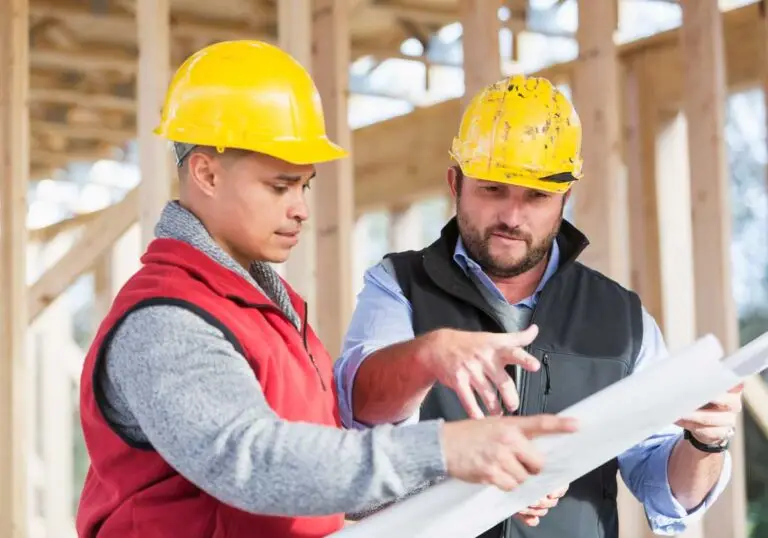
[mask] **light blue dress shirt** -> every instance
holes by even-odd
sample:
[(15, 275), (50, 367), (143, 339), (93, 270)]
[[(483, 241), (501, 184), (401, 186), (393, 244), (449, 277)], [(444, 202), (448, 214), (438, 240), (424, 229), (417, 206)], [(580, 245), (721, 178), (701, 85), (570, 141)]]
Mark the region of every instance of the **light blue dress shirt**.
[[(346, 428), (363, 428), (367, 427), (354, 420), (351, 405), (352, 388), (355, 375), (362, 361), (373, 352), (396, 343), (414, 338), (411, 304), (404, 296), (397, 282), (380, 262), (365, 272), (364, 286), (358, 297), (356, 308), (343, 344), (342, 355), (334, 365), (342, 422)], [(620, 455), (618, 459), (621, 476), (630, 491), (644, 506), (651, 529), (658, 535), (672, 535), (684, 531), (691, 523), (700, 519), (706, 510), (719, 496), (727, 484), (731, 473), (731, 457), (726, 453), (725, 464), (718, 482), (703, 503), (690, 513), (675, 499), (670, 489), (667, 472), (668, 460), (675, 443), (681, 438), (682, 429), (675, 425), (671, 425), (664, 430), (648, 438)], [(668, 354), (661, 332), (653, 317), (643, 308), (644, 333), (635, 372), (658, 360), (662, 360)], [(469, 258), (460, 239), (456, 246), (453, 259), (466, 273), (472, 272), (493, 293), (505, 301), (504, 296), (476, 262)], [(547, 267), (541, 281), (534, 294), (516, 304), (517, 308), (533, 308), (544, 285), (557, 270), (559, 263), (559, 249), (555, 240)], [(418, 412), (405, 422), (418, 422)]]

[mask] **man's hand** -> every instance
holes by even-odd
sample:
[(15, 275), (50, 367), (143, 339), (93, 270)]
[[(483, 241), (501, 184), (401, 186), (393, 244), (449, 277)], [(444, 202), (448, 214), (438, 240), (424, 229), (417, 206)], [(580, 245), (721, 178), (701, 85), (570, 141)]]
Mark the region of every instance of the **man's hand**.
[(547, 514), (549, 509), (555, 507), (558, 503), (560, 498), (564, 496), (568, 489), (567, 486), (548, 495), (537, 503), (515, 514), (515, 517), (529, 526), (536, 526), (540, 523), (540, 518)]
[(577, 427), (574, 419), (552, 415), (537, 415), (522, 417), (492, 417), (451, 422), (443, 424), (442, 443), (449, 476), (468, 482), (494, 485), (502, 490), (509, 491), (519, 486), (532, 474), (537, 474), (541, 471), (543, 463), (542, 455), (530, 440), (543, 435), (574, 432)]
[(475, 392), (479, 395), (490, 415), (499, 415), (502, 411), (497, 395), (498, 390), (505, 406), (512, 412), (519, 407), (519, 396), (514, 381), (505, 370), (506, 365), (519, 365), (526, 370), (535, 371), (539, 368), (539, 362), (522, 348), (532, 342), (538, 333), (538, 326), (532, 325), (524, 331), (513, 333), (501, 333), (471, 332), (446, 329), (435, 331), (434, 336), (425, 348), (420, 360), (422, 364), (439, 382), (455, 391), (470, 418), (482, 418), (483, 413), (475, 397)]
[(724, 394), (676, 422), (677, 425), (690, 431), (695, 438), (702, 443), (711, 444), (720, 442), (728, 438), (732, 433), (736, 425), (738, 416), (742, 409), (742, 398), (743, 384), (740, 384)]

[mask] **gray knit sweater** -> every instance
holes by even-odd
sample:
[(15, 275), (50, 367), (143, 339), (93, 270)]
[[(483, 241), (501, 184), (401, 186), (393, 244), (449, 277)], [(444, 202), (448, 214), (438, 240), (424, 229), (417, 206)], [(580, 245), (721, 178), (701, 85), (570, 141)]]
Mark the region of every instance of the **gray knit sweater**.
[[(228, 504), (253, 513), (284, 515), (315, 515), (344, 512), (355, 514), (404, 496), (426, 482), (442, 479), (446, 473), (437, 420), (406, 426), (383, 426), (365, 431), (340, 430), (322, 426), (281, 420), (270, 408), (250, 367), (222, 333), (191, 311), (175, 306), (150, 306), (131, 313), (117, 331), (111, 343), (99, 379), (105, 391), (107, 406), (105, 414), (114, 427), (135, 442), (148, 442), (174, 468), (198, 487)], [(282, 283), (269, 265), (255, 262), (248, 273), (217, 246), (195, 216), (173, 201), (165, 208), (155, 234), (185, 241), (258, 287), (293, 319), (298, 322)]]

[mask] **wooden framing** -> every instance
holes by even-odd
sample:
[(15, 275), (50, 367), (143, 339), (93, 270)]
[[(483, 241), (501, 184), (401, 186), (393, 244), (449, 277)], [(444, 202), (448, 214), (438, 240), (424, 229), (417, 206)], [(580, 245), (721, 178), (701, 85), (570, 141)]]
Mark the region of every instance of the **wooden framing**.
[(119, 204), (99, 214), (87, 228), (76, 244), (49, 269), (31, 286), (28, 296), (28, 322), (32, 323), (42, 311), (72, 284), (78, 277), (92, 268), (121, 236), (136, 222), (139, 208), (139, 193), (138, 188), (130, 192)]
[[(683, 103), (688, 125), (688, 146), (691, 186), (693, 237), (693, 262), (695, 277), (696, 330), (698, 335), (713, 333), (719, 338), (728, 353), (738, 348), (738, 331), (736, 310), (731, 287), (731, 219), (725, 136), (725, 108), (727, 91), (725, 61), (721, 15), (716, 1), (682, 0), (683, 20), (681, 35), (685, 98)], [(712, 537), (746, 538), (746, 503), (743, 428), (739, 428), (731, 450), (733, 469), (731, 482), (720, 500), (709, 510), (705, 519), (705, 535)]]
[(153, 133), (159, 122), (163, 102), (170, 76), (170, 0), (138, 0), (137, 9), (139, 52), (138, 95), (139, 93), (138, 128), (139, 147), (141, 176), (139, 204), (142, 244), (147, 245), (154, 236), (154, 227), (171, 195), (171, 158), (167, 142)]
[[(317, 166), (317, 176), (315, 185), (317, 244), (317, 281), (323, 283), (316, 291), (317, 302), (324, 314), (317, 319), (316, 331), (333, 357), (341, 351), (341, 342), (351, 315), (352, 305), (352, 257), (351, 246), (354, 221), (354, 191), (353, 166), (351, 157)], [(314, 77), (323, 101), (329, 138), (344, 148), (352, 151), (352, 136), (348, 121), (347, 100), (350, 55), (349, 26), (347, 0), (316, 0), (313, 19), (314, 53), (313, 57)]]
[(625, 78), (624, 114), (626, 126), (625, 135), (625, 149), (629, 198), (633, 203), (628, 204), (629, 230), (630, 243), (633, 247), (630, 253), (630, 285), (640, 296), (646, 308), (660, 326), (664, 326), (665, 319), (662, 307), (662, 281), (660, 261), (659, 236), (660, 232), (658, 208), (656, 157), (657, 113), (651, 81), (652, 67), (641, 57), (630, 62), (625, 67)]
[(25, 298), (27, 293), (26, 278), (26, 219), (27, 211), (26, 202), (29, 162), (28, 87), (28, 6), (26, 0), (6, 0), (0, 4), (0, 64), (4, 66), (0, 76), (0, 261), (0, 297), (2, 301), (0, 312), (0, 478), (0, 535), (12, 538), (26, 538), (28, 525), (27, 514), (27, 412), (26, 341), (27, 331)]
[[(392, 212), (391, 248), (416, 248), (415, 216), (408, 205), (427, 196), (446, 192), (444, 180), (448, 149), (467, 98), (500, 75), (497, 8), (484, 0), (459, 0), (452, 8), (418, 8), (402, 2), (373, 2), (366, 0), (316, 0), (313, 11), (306, 0), (281, 0), (277, 7), (251, 2), (250, 20), (211, 20), (189, 13), (170, 15), (170, 0), (136, 0), (132, 13), (116, 1), (98, 17), (75, 0), (33, 0), (29, 10), (36, 28), (27, 28), (26, 0), (7, 0), (0, 5), (0, 59), (12, 67), (0, 76), (0, 245), (3, 253), (0, 286), (5, 291), (0, 321), (0, 431), (0, 459), (0, 494), (0, 536), (25, 537), (25, 490), (22, 404), (25, 322), (31, 322), (79, 276), (96, 268), (99, 312), (105, 311), (113, 288), (111, 254), (114, 243), (139, 221), (145, 245), (170, 191), (173, 169), (166, 144), (154, 135), (170, 70), (190, 49), (218, 39), (259, 38), (279, 43), (312, 71), (323, 99), (330, 138), (353, 152), (353, 158), (319, 166), (310, 203), (313, 216), (286, 268), (288, 279), (310, 303), (310, 320), (332, 355), (336, 355), (353, 306), (351, 244), (354, 215), (385, 207)], [(703, 332), (714, 332), (730, 351), (737, 345), (736, 318), (730, 290), (729, 217), (723, 136), (725, 91), (765, 84), (765, 67), (753, 59), (766, 55), (766, 20), (756, 3), (720, 15), (714, 0), (683, 0), (684, 27), (616, 48), (612, 38), (617, 16), (616, 0), (580, 1), (579, 59), (542, 70), (538, 75), (570, 83), (585, 127), (586, 180), (576, 188), (576, 222), (593, 241), (584, 260), (612, 277), (636, 288), (663, 330), (669, 347), (675, 349)], [(460, 17), (465, 26), (465, 96), (350, 133), (347, 119), (348, 65), (359, 54), (403, 58), (397, 47), (405, 36), (395, 32), (386, 39), (368, 38), (359, 20), (367, 18), (398, 23), (423, 36)], [(23, 198), (30, 169), (47, 171), (80, 157), (103, 155), (135, 135), (139, 136), (142, 185), (113, 207), (25, 234)], [(685, 536), (745, 538), (743, 438), (738, 436), (733, 451), (734, 477), (731, 485), (704, 521)], [(84, 228), (76, 244), (33, 285), (27, 288), (23, 262), (27, 240), (45, 242), (61, 231)], [(73, 29), (96, 21), (114, 34), (133, 34), (133, 45), (78, 43)], [(756, 377), (745, 385), (745, 403), (768, 436), (768, 386)], [(622, 497), (622, 538), (648, 536), (645, 519), (631, 498)], [(62, 141), (29, 152), (28, 128), (37, 136)], [(71, 84), (54, 72), (68, 70), (98, 73)], [(521, 28), (523, 2), (507, 2), (520, 13), (510, 25)], [(658, 225), (672, 215), (679, 223), (673, 228)], [(30, 51), (21, 36), (37, 36)], [(633, 246), (632, 256), (626, 249), (627, 237)], [(429, 63), (426, 56), (410, 59)], [(323, 304), (319, 320), (315, 306)]]
[[(300, 241), (292, 251), (290, 257), (285, 263), (285, 277), (304, 298), (308, 306), (308, 319), (313, 327), (317, 326), (317, 248), (317, 233), (315, 221), (315, 190), (310, 188), (305, 195), (311, 218), (303, 223)], [(313, 33), (312, 18), (313, 4), (304, 0), (279, 0), (278, 5), (278, 31), (279, 45), (311, 72), (312, 68), (312, 39)], [(313, 182), (313, 188), (318, 183)]]
[(499, 37), (500, 23), (497, 13), (499, 4), (483, 0), (459, 0), (458, 4), (464, 35), (472, 36), (472, 39), (464, 39), (462, 42), (464, 58), (464, 95), (462, 99), (462, 104), (465, 108), (471, 98), (487, 85), (499, 80), (502, 76)]
[[(462, 109), (460, 99), (452, 99), (436, 105), (418, 109), (409, 114), (363, 128), (355, 132), (355, 159), (356, 173), (355, 204), (358, 212), (384, 210), (391, 205), (418, 200), (438, 194), (445, 194), (444, 174), (449, 162), (447, 152), (459, 122)], [(762, 21), (757, 5), (752, 4), (723, 14), (727, 77), (729, 89), (734, 90), (762, 84), (762, 67), (754, 59), (762, 46)], [(679, 46), (680, 29), (675, 29), (617, 47), (622, 65), (627, 65), (634, 59), (645, 55), (654, 67), (647, 82), (653, 86), (655, 99), (670, 110), (678, 109), (683, 96), (681, 69), (683, 63)], [(551, 79), (572, 82), (577, 60), (551, 66), (534, 73)]]
[(582, 149), (585, 181), (577, 183), (573, 190), (575, 221), (591, 240), (590, 248), (584, 253), (584, 262), (626, 286), (629, 280), (626, 176), (623, 169), (621, 150), (621, 98), (619, 92), (619, 61), (613, 37), (615, 30), (615, 0), (594, 0), (579, 3), (579, 27), (577, 33), (579, 56), (574, 70), (573, 85), (574, 102), (583, 126)]

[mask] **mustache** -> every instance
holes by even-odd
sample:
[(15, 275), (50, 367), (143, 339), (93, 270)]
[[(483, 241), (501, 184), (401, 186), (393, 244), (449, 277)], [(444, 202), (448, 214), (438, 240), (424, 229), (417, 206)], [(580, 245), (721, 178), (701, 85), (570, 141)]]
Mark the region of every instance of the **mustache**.
[(488, 238), (494, 234), (500, 234), (515, 239), (524, 241), (529, 245), (532, 241), (532, 236), (516, 227), (512, 228), (504, 224), (499, 224), (487, 229), (485, 236)]

